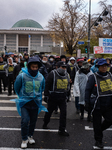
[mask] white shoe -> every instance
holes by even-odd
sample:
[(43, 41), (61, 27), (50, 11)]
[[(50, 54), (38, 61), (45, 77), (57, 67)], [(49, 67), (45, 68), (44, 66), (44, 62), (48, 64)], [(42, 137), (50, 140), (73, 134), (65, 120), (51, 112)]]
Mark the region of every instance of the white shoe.
[(24, 141), (22, 141), (21, 146), (21, 148), (24, 148), (22, 149), (27, 148), (27, 146), (28, 140)]
[(30, 144), (35, 144), (35, 139), (34, 141), (33, 136), (29, 137), (28, 136), (28, 140)]

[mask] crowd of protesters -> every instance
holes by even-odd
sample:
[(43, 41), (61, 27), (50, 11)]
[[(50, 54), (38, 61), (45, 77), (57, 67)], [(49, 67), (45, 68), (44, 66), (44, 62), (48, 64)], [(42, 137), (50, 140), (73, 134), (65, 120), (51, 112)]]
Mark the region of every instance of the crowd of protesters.
[[(40, 55), (31, 56), (27, 53), (16, 55), (18, 54), (9, 53), (0, 57), (0, 94), (8, 88), (8, 96), (12, 95), (12, 92), (18, 94), (18, 99), (15, 100), (17, 107), (18, 112), (21, 116), (21, 130), (22, 140), (21, 148), (26, 148), (28, 142), (31, 144), (35, 143), (35, 140), (33, 139), (33, 135), (38, 113), (42, 110), (46, 111), (44, 118), (43, 129), (48, 129), (48, 124), (53, 111), (57, 112), (58, 108), (60, 109), (59, 131), (58, 134), (62, 136), (69, 136), (69, 134), (66, 130), (66, 102), (69, 102), (71, 97), (71, 88), (73, 85), (73, 93), (75, 100), (76, 113), (81, 115), (80, 116), (81, 121), (84, 117), (84, 111), (85, 109), (88, 113), (87, 121), (93, 121), (94, 133), (94, 137), (96, 142), (95, 145), (103, 149), (103, 141), (102, 143), (103, 134), (102, 132), (112, 124), (112, 90), (112, 78), (111, 74), (112, 72), (111, 59), (108, 58), (104, 59), (103, 58), (97, 59), (93, 58), (89, 59), (85, 57), (81, 58), (69, 57), (64, 56), (66, 55), (57, 56), (49, 55)], [(42, 104), (42, 93), (44, 90), (44, 100), (47, 104), (47, 110)], [(104, 121), (102, 123), (102, 116), (104, 117)]]

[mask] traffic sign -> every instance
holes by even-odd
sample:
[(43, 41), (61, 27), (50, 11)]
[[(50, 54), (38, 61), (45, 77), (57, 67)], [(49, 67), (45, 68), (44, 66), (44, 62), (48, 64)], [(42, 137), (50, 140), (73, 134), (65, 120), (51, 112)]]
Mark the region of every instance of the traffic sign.
[(84, 41), (79, 41), (78, 43), (79, 45), (83, 45), (84, 43)]

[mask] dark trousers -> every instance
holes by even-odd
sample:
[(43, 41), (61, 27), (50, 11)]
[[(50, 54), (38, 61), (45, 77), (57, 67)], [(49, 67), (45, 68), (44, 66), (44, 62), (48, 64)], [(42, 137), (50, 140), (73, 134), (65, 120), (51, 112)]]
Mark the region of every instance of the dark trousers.
[(22, 107), (21, 110), (21, 130), (22, 140), (24, 140), (24, 141), (28, 139), (28, 136), (33, 136), (34, 131), (37, 119), (38, 113), (38, 108), (36, 109), (28, 109), (24, 107)]
[(84, 105), (80, 104), (80, 112), (82, 117), (84, 117)]
[(75, 97), (75, 106), (77, 110), (80, 110), (79, 99), (79, 97)]
[(13, 91), (14, 89), (14, 85), (13, 74), (12, 76), (8, 76), (8, 93), (11, 94), (12, 92), (12, 85), (13, 87)]
[(66, 125), (66, 101), (64, 100), (59, 100), (61, 101), (57, 100), (57, 101), (48, 100), (48, 108), (47, 106), (48, 112), (45, 113), (44, 120), (44, 125), (48, 126), (46, 125), (50, 122), (50, 118), (52, 114), (52, 113), (56, 108), (56, 106), (58, 106), (60, 110), (60, 116), (59, 127), (59, 131), (65, 131)]
[[(94, 133), (94, 137), (96, 141), (100, 141), (101, 143), (103, 136), (103, 131), (108, 128), (112, 125), (112, 108), (103, 108), (99, 110), (95, 109), (97, 110), (94, 110), (93, 115), (93, 123)], [(103, 123), (102, 120), (102, 115), (104, 118)]]
[(2, 76), (0, 76), (0, 92), (2, 92), (2, 84), (3, 82), (4, 91), (6, 87), (6, 76), (4, 75)]

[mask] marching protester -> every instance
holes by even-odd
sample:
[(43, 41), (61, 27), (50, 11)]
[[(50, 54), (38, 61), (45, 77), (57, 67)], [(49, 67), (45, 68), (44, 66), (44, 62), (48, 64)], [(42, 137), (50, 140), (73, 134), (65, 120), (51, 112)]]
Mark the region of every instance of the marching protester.
[(50, 63), (49, 64), (47, 56), (43, 56), (42, 58), (42, 62), (46, 68), (48, 73), (50, 73), (52, 69), (52, 67)]
[(21, 115), (21, 133), (22, 139), (21, 148), (27, 148), (27, 143), (34, 144), (35, 142), (35, 140), (33, 138), (34, 131), (38, 115), (38, 114), (42, 109), (46, 111), (48, 110), (43, 106), (42, 105), (42, 92), (44, 91), (45, 85), (45, 80), (42, 74), (38, 71), (41, 66), (41, 63), (39, 57), (30, 57), (28, 61), (27, 68), (23, 68), (22, 71), (22, 73), (17, 76), (14, 86), (15, 91), (19, 98), (15, 101), (18, 103), (18, 110), (21, 109), (21, 111), (19, 112)]
[(20, 61), (20, 63), (15, 66), (13, 72), (14, 80), (14, 82), (16, 78), (23, 67), (25, 67), (24, 64), (25, 61), (23, 57)]
[(69, 90), (70, 86), (70, 79), (68, 73), (66, 71), (67, 66), (65, 62), (61, 61), (60, 62), (58, 68), (50, 72), (46, 81), (45, 89), (44, 94), (45, 97), (44, 100), (47, 101), (48, 107), (47, 105), (48, 112), (45, 113), (44, 120), (43, 129), (47, 129), (48, 128), (47, 126), (50, 121), (50, 116), (51, 118), (52, 113), (56, 108), (58, 106), (60, 110), (60, 116), (59, 125), (59, 129), (58, 134), (61, 136), (69, 136), (69, 133), (65, 130), (66, 128), (66, 110), (67, 112), (66, 108), (67, 96), (68, 96), (67, 94)]
[[(84, 61), (84, 59), (80, 58), (77, 59), (77, 64), (75, 64), (75, 65), (72, 72), (71, 73), (71, 78), (73, 84), (75, 79), (76, 73), (80, 68), (81, 68)], [(75, 97), (75, 101), (76, 113), (79, 114), (80, 112), (79, 99), (79, 94), (75, 94), (74, 97)]]
[(14, 90), (14, 82), (13, 73), (14, 67), (18, 64), (14, 63), (13, 62), (12, 56), (11, 58), (10, 56), (7, 60), (7, 64), (5, 64), (3, 68), (4, 68), (6, 73), (6, 77), (8, 78), (8, 96), (12, 95), (12, 84), (13, 86), (13, 92)]
[(3, 84), (4, 92), (6, 89), (6, 74), (4, 68), (5, 63), (6, 64), (3, 60), (3, 59), (0, 55), (0, 94), (2, 94), (2, 82)]
[(91, 70), (90, 72), (90, 64), (88, 62), (84, 61), (82, 66), (79, 70), (79, 71), (76, 72), (76, 74), (75, 78), (73, 91), (74, 97), (79, 97), (80, 110), (81, 114), (80, 119), (83, 119), (84, 117), (84, 112), (85, 98), (85, 91), (86, 85), (88, 78), (91, 74), (93, 74)]
[[(103, 131), (108, 128), (112, 125), (112, 75), (108, 72), (107, 71), (107, 66), (109, 65), (106, 60), (107, 59), (101, 59), (99, 60), (96, 66), (98, 67), (98, 72), (97, 72), (89, 77), (87, 83), (85, 93), (85, 100), (86, 106), (85, 104), (86, 110), (92, 107), (93, 123), (94, 132), (95, 146), (96, 146), (100, 148), (103, 148), (103, 140), (102, 142), (103, 136)], [(102, 119), (102, 115), (104, 119), (103, 121)]]

